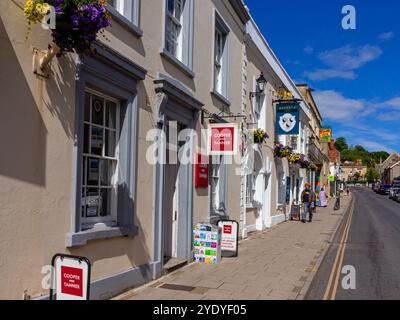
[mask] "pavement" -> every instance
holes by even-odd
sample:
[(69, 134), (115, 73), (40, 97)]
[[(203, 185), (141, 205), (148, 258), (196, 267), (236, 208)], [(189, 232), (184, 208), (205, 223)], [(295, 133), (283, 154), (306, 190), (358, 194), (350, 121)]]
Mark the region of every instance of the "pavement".
[(193, 263), (151, 283), (123, 294), (113, 299), (120, 300), (288, 300), (303, 299), (329, 246), (351, 201), (351, 196), (342, 198), (342, 206), (340, 211), (333, 211), (334, 201), (330, 201), (327, 208), (318, 208), (312, 223), (303, 224), (297, 221), (288, 221), (265, 231), (250, 234), (248, 239), (240, 242), (239, 247), (239, 256), (235, 258), (224, 258), (220, 264), (215, 266)]
[(366, 188), (356, 188), (352, 190), (354, 198), (354, 209), (344, 218), (332, 245), (329, 250), (305, 298), (311, 300), (367, 300), (400, 300), (400, 250), (399, 246), (400, 240), (400, 204), (388, 199), (388, 196), (378, 195)]

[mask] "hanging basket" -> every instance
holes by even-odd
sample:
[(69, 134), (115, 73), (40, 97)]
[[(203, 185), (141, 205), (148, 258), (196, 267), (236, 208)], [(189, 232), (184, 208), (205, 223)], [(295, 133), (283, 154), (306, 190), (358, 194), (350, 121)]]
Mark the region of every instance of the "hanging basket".
[(27, 0), (24, 10), (24, 14), (30, 25), (41, 22), (46, 13), (43, 8), (48, 8), (53, 7), (55, 11), (55, 28), (51, 30), (52, 41), (59, 49), (58, 57), (70, 52), (81, 54), (95, 53), (92, 46), (97, 39), (98, 35), (103, 35), (103, 30), (111, 25), (110, 17), (106, 9), (106, 0), (70, 0), (66, 1), (52, 0)]

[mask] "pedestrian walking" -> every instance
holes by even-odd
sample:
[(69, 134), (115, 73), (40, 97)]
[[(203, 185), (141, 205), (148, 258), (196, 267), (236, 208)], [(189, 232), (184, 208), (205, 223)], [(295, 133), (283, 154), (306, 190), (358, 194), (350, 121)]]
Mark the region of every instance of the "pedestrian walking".
[(327, 207), (327, 195), (323, 187), (319, 193), (319, 195), (320, 203), (321, 207)]
[(301, 200), (303, 204), (302, 222), (306, 224), (306, 221), (312, 222), (312, 205), (315, 204), (315, 196), (311, 189), (311, 185), (308, 183), (306, 183), (305, 188), (301, 195)]

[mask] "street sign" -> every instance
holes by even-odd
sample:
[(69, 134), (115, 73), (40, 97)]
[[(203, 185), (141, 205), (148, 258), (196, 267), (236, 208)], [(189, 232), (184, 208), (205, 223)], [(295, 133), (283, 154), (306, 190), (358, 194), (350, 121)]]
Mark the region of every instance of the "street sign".
[(225, 155), (227, 156), (232, 155), (236, 155), (238, 151), (239, 141), (238, 124), (232, 123), (228, 123), (226, 124), (209, 124), (208, 133), (208, 144), (207, 142), (208, 150), (208, 155), (213, 156), (220, 156)]
[(280, 103), (276, 105), (276, 135), (299, 135), (299, 128), (300, 106), (298, 102), (283, 102), (285, 103)]
[[(50, 291), (50, 300), (73, 300), (89, 300), (90, 292), (90, 280), (91, 266), (90, 262), (87, 258), (60, 254), (56, 254), (52, 260), (52, 285)], [(55, 291), (55, 298), (54, 295), (54, 289)]]
[(239, 230), (237, 221), (227, 220), (222, 220), (218, 222), (219, 229), (220, 227), (222, 231), (221, 240), (221, 247), (222, 257), (238, 257), (238, 232)]
[(332, 130), (330, 129), (321, 129), (320, 132), (320, 141), (323, 142), (331, 142), (332, 138)]

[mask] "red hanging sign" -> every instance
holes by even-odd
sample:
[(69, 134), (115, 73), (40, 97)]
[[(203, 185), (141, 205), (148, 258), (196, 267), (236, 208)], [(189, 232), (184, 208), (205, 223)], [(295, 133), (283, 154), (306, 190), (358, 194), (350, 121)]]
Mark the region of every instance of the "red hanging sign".
[(208, 161), (208, 157), (204, 155), (198, 154), (197, 155), (197, 160), (195, 164), (195, 177), (194, 182), (195, 184), (195, 188), (208, 188), (208, 182), (209, 184), (208, 178), (209, 170)]

